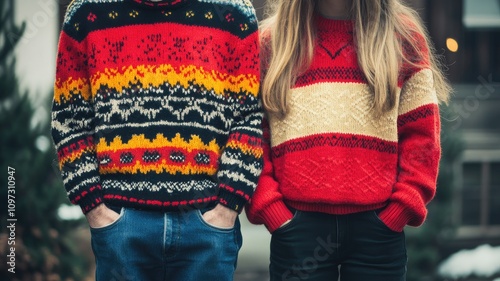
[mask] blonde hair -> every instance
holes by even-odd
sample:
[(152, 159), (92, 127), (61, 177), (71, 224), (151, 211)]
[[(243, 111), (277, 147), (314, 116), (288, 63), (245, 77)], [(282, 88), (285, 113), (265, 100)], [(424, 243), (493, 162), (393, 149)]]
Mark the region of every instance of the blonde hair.
[[(442, 72), (440, 63), (430, 42), (429, 37), (417, 13), (397, 0), (351, 0), (350, 17), (354, 24), (354, 38), (359, 65), (369, 86), (374, 94), (372, 108), (375, 114), (379, 115), (394, 108), (397, 102), (398, 84), (398, 79), (403, 65), (416, 68), (428, 68), (433, 72), (434, 84), (439, 101), (447, 102), (451, 89)], [(270, 0), (270, 16), (261, 23), (265, 74), (262, 84), (262, 96), (265, 109), (269, 112), (285, 116), (288, 110), (287, 105), (288, 95), (298, 76), (309, 67), (313, 57), (315, 36), (314, 15), (318, 0)]]

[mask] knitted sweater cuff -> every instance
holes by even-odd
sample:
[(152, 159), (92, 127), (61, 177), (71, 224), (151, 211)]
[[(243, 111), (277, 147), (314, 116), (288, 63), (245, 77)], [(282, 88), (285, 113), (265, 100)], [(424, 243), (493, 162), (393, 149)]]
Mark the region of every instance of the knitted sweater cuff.
[(75, 204), (79, 205), (81, 208), (83, 213), (86, 214), (95, 208), (99, 205), (103, 203), (103, 201), (101, 189), (99, 185), (98, 187), (91, 189), (91, 191), (84, 193), (76, 198), (77, 199), (72, 200), (72, 203)]
[(242, 197), (236, 195), (223, 189), (219, 190), (218, 203), (224, 205), (224, 206), (236, 211), (239, 215), (241, 213), (248, 201), (246, 200)]
[(410, 220), (411, 218), (410, 214), (406, 210), (403, 206), (397, 203), (390, 203), (387, 207), (382, 210), (378, 215), (381, 220), (392, 230), (397, 232), (401, 232)]
[(293, 214), (288, 208), (283, 201), (276, 201), (271, 204), (261, 211), (261, 216), (267, 229), (272, 233), (276, 230), (288, 220), (293, 219)]

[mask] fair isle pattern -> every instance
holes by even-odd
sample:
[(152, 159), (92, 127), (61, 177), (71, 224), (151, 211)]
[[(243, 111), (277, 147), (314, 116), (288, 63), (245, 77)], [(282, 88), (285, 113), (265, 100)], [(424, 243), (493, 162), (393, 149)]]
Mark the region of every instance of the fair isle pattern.
[(96, 146), (99, 153), (115, 153), (122, 150), (134, 149), (138, 147), (142, 149), (154, 149), (166, 147), (182, 150), (189, 152), (196, 150), (200, 150), (212, 153), (220, 153), (221, 148), (220, 148), (215, 139), (206, 144), (198, 136), (193, 136), (188, 141), (182, 138), (178, 132), (173, 139), (169, 139), (158, 133), (154, 139), (150, 140), (141, 135), (133, 135), (129, 141), (125, 143), (121, 140), (120, 136), (116, 136), (110, 143), (106, 142), (104, 138), (101, 138), (99, 143)]
[(130, 192), (137, 191), (144, 192), (153, 193), (152, 196), (157, 196), (153, 194), (157, 194), (163, 192), (169, 193), (180, 192), (203, 191), (214, 188), (212, 180), (205, 179), (207, 180), (194, 180), (183, 182), (177, 181), (163, 182), (159, 182), (141, 181), (135, 182), (116, 180), (104, 180), (102, 185), (104, 190), (112, 191), (112, 193), (118, 194), (122, 192)]
[[(440, 154), (439, 133), (440, 121), (436, 94), (430, 69), (401, 69), (398, 82), (399, 94), (395, 108), (378, 116), (371, 111), (373, 95), (358, 65), (353, 37), (353, 25), (351, 21), (332, 20), (316, 15), (318, 29), (316, 47), (311, 65), (297, 80), (289, 95), (288, 104), (289, 113), (282, 119), (270, 114), (264, 125), (264, 168), (247, 214), (252, 223), (265, 223), (271, 233), (291, 217), (289, 207), (299, 210), (335, 214), (347, 214), (384, 208), (378, 214), (383, 222), (394, 231), (401, 231), (405, 225), (419, 226), (426, 217), (426, 205), (436, 192), (436, 181)], [(427, 58), (421, 58), (424, 66)]]
[[(162, 116), (170, 116), (167, 120), (184, 121), (188, 119), (188, 116), (195, 114), (199, 115), (202, 121), (208, 124), (212, 123), (216, 120), (222, 124), (228, 129), (231, 124), (231, 119), (227, 118), (227, 114), (233, 107), (225, 105), (221, 106), (220, 103), (224, 99), (216, 100), (218, 99), (209, 100), (202, 98), (195, 99), (191, 96), (179, 97), (171, 97), (167, 98), (159, 96), (148, 96), (146, 90), (142, 96), (143, 103), (139, 103), (132, 98), (128, 97), (121, 97), (107, 102), (103, 101), (95, 108), (97, 120), (101, 120), (99, 124), (110, 124), (112, 119), (116, 118), (125, 122), (132, 121), (132, 119), (139, 117), (152, 121), (156, 120), (160, 121)], [(182, 108), (178, 106), (182, 104), (186, 106)], [(213, 109), (207, 112), (206, 108)], [(196, 91), (187, 91), (189, 93)]]
[(87, 3), (110, 3), (119, 2), (123, 2), (126, 0), (72, 0), (72, 1), (68, 6), (64, 20), (64, 24), (68, 24), (75, 13), (81, 6)]
[[(153, 126), (174, 125), (204, 129), (217, 134), (222, 134), (229, 129), (232, 124), (232, 119), (226, 117), (234, 111), (234, 105), (225, 103), (227, 99), (210, 91), (191, 86), (187, 89), (178, 85), (174, 87), (167, 84), (159, 88), (139, 89), (131, 93), (126, 91), (117, 92), (113, 89), (106, 88), (97, 90), (107, 92), (106, 99), (101, 96), (96, 96), (94, 108), (85, 107), (77, 108), (80, 114), (95, 114), (95, 135), (105, 134), (106, 130), (114, 130), (122, 128), (137, 129)], [(66, 119), (63, 124), (61, 120), (54, 119), (53, 127), (58, 129), (62, 136), (71, 136), (72, 128), (80, 126), (74, 119)], [(245, 128), (258, 134), (258, 121), (251, 124), (254, 128)], [(200, 117), (199, 122), (189, 122), (189, 117), (194, 114)], [(64, 114), (64, 110), (53, 109), (54, 116)], [(214, 122), (221, 124), (222, 128), (213, 126)], [(64, 139), (59, 144), (64, 145), (68, 140)], [(74, 155), (81, 155), (81, 151), (77, 151)], [(164, 93), (170, 93), (166, 97)], [(133, 121), (145, 121), (137, 123)]]
[[(231, 6), (233, 9), (237, 9), (241, 11), (244, 15), (248, 17), (252, 23), (256, 22), (257, 20), (255, 13), (255, 10), (250, 0), (198, 0), (198, 1), (207, 3), (211, 3), (217, 5)], [(218, 11), (219, 13), (223, 11)]]
[(155, 139), (151, 140), (146, 139), (143, 135), (134, 135), (127, 143), (123, 143), (120, 137), (116, 136), (114, 140), (108, 145), (106, 141), (102, 138), (97, 145), (97, 153), (100, 165), (100, 174), (132, 174), (154, 172), (158, 174), (164, 173), (175, 174), (179, 173), (184, 175), (197, 174), (214, 174), (217, 169), (217, 158), (220, 153), (220, 148), (215, 139), (207, 144), (203, 143), (201, 139), (197, 136), (192, 136), (189, 142), (185, 140), (178, 134), (170, 140), (166, 138), (161, 134), (158, 134)]
[[(62, 177), (70, 201), (81, 206), (85, 214), (103, 202), (120, 206), (163, 211), (174, 211), (181, 207), (195, 207), (200, 203), (219, 203), (240, 212), (253, 193), (262, 167), (261, 121), (262, 111), (258, 95), (260, 80), (258, 34), (254, 13), (249, 2), (227, 2), (215, 3), (181, 0), (166, 0), (159, 2), (133, 0), (119, 1), (89, 1), (74, 1), (68, 10), (60, 38), (52, 113), (52, 135), (56, 146)], [(218, 10), (223, 20), (218, 20), (215, 14)]]
[[(221, 129), (210, 125), (216, 122), (223, 125), (222, 129), (226, 130), (230, 128), (232, 121), (228, 116), (234, 109), (234, 105), (224, 103), (227, 99), (214, 93), (213, 91), (208, 91), (198, 87), (190, 86), (185, 88), (179, 85), (173, 86), (166, 84), (161, 87), (145, 89), (139, 88), (133, 92), (124, 90), (117, 92), (113, 89), (106, 87), (96, 90), (100, 92), (106, 91), (107, 95), (105, 99), (101, 96), (96, 96), (94, 108), (84, 108), (78, 109), (83, 114), (95, 114), (96, 128), (97, 133), (102, 130), (120, 127), (135, 127), (133, 121), (144, 120), (144, 124), (139, 124), (141, 128), (145, 124), (152, 125), (156, 122), (166, 121), (177, 122), (189, 121), (189, 116), (197, 115), (209, 130), (219, 133)], [(63, 124), (61, 120), (55, 120), (53, 124), (59, 129), (62, 134), (69, 134), (73, 125), (74, 120), (68, 119)], [(195, 127), (199, 127), (200, 122), (195, 122), (190, 125), (186, 123), (182, 126)], [(54, 110), (54, 114), (62, 114), (65, 110)], [(121, 122), (112, 122), (112, 120), (120, 120)]]
[[(176, 175), (178, 173), (183, 175), (200, 174), (214, 175), (218, 167), (218, 157), (221, 153), (221, 149), (215, 139), (206, 144), (197, 136), (192, 136), (189, 141), (184, 140), (178, 132), (174, 138), (170, 140), (159, 134), (152, 140), (147, 139), (142, 135), (134, 135), (127, 143), (123, 143), (118, 135), (109, 145), (103, 138), (97, 145), (97, 153), (100, 165), (100, 174), (114, 174), (118, 173), (125, 174), (147, 173), (152, 171), (158, 174), (165, 173)], [(229, 164), (240, 167), (248, 171), (254, 176), (258, 176), (259, 171), (259, 167), (254, 164), (249, 165), (242, 160), (245, 155), (260, 159), (262, 155), (261, 149), (257, 145), (252, 146), (250, 142), (242, 142), (233, 138), (228, 140), (226, 147), (239, 152), (235, 154), (227, 151), (228, 158), (221, 160), (223, 164)], [(252, 185), (250, 181), (245, 182)], [(65, 162), (63, 158), (60, 162)]]
[[(165, 76), (169, 82), (180, 87), (187, 88), (195, 86), (200, 86), (219, 95), (222, 95), (228, 92), (237, 92), (241, 89), (248, 89), (250, 93), (256, 97), (258, 93), (258, 83), (256, 75), (242, 75), (236, 76), (228, 75), (215, 71), (206, 71), (202, 68), (190, 65), (182, 66), (176, 68), (170, 65), (150, 66), (141, 65), (134, 67), (129, 67), (125, 69), (110, 69), (106, 68), (102, 73), (98, 72), (91, 77), (90, 81), (86, 79), (69, 80), (63, 81), (57, 80), (54, 99), (59, 102), (63, 99), (68, 100), (72, 99), (68, 95), (72, 94), (81, 95), (85, 100), (89, 100), (95, 97), (99, 88), (96, 86), (105, 85), (114, 89), (118, 92), (122, 92), (132, 84), (142, 83), (151, 87), (157, 87), (164, 83)], [(200, 81), (201, 85), (191, 85), (191, 81)], [(149, 77), (140, 78), (142, 73), (150, 73)]]

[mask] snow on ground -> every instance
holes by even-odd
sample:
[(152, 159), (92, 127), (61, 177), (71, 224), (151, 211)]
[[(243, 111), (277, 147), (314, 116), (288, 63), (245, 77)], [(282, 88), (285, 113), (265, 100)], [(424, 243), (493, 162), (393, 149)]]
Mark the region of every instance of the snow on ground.
[(58, 217), (63, 220), (74, 220), (83, 218), (84, 216), (79, 206), (62, 204), (58, 209)]
[(497, 273), (500, 273), (500, 247), (495, 247), (485, 244), (486, 245), (481, 245), (474, 249), (470, 250), (462, 250), (452, 255), (440, 264), (438, 272), (441, 276), (455, 279), (474, 275), (480, 277), (490, 277)]

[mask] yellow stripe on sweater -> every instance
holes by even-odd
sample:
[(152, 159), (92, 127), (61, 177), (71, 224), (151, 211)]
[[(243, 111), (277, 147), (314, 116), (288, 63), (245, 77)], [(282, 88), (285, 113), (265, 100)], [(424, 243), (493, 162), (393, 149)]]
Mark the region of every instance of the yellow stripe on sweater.
[(71, 163), (78, 159), (81, 159), (82, 155), (91, 152), (89, 153), (93, 153), (94, 151), (94, 147), (87, 147), (87, 148), (82, 150), (78, 150), (74, 152), (59, 159), (59, 167), (62, 171), (64, 165), (67, 163)]
[(131, 139), (124, 144), (119, 136), (116, 137), (108, 144), (103, 137), (99, 141), (97, 148), (98, 153), (109, 152), (125, 149), (134, 149), (139, 148), (150, 149), (166, 147), (170, 147), (184, 149), (190, 152), (194, 149), (213, 152), (219, 154), (221, 149), (214, 139), (206, 145), (199, 136), (193, 135), (189, 141), (184, 140), (178, 133), (170, 141), (161, 134), (157, 134), (155, 139), (151, 140), (144, 137), (144, 135), (133, 135)]
[(108, 68), (91, 76), (90, 82), (84, 78), (75, 79), (71, 77), (64, 81), (56, 80), (54, 101), (60, 104), (62, 99), (67, 100), (71, 100), (73, 94), (81, 95), (82, 98), (87, 101), (96, 96), (98, 90), (100, 86), (105, 85), (110, 88), (114, 88), (117, 92), (121, 92), (125, 89), (129, 88), (131, 84), (141, 83), (144, 88), (154, 87), (158, 87), (166, 83), (173, 85), (179, 84), (182, 87), (187, 88), (193, 84), (202, 86), (209, 91), (213, 91), (220, 96), (229, 91), (238, 93), (241, 91), (257, 97), (259, 89), (258, 76), (249, 74), (231, 75), (212, 70), (206, 70), (202, 67), (198, 67), (191, 65), (176, 67), (166, 64), (157, 66), (144, 65), (124, 67), (117, 69), (112, 69)]
[(247, 155), (252, 155), (257, 158), (261, 158), (263, 154), (263, 149), (259, 147), (260, 148), (256, 148), (245, 143), (240, 142), (235, 140), (232, 140), (228, 142), (226, 146), (233, 149), (238, 150)]
[(108, 167), (100, 167), (98, 171), (102, 174), (115, 174), (119, 173), (124, 174), (139, 174), (137, 173), (145, 174), (150, 172), (154, 172), (158, 174), (161, 174), (166, 172), (170, 174), (175, 174), (179, 173), (183, 175), (205, 174), (210, 175), (214, 175), (217, 171), (218, 167), (214, 166), (196, 166), (189, 163), (183, 166), (166, 164), (164, 159), (162, 163), (142, 164), (138, 161), (133, 166), (121, 167), (114, 166)]

